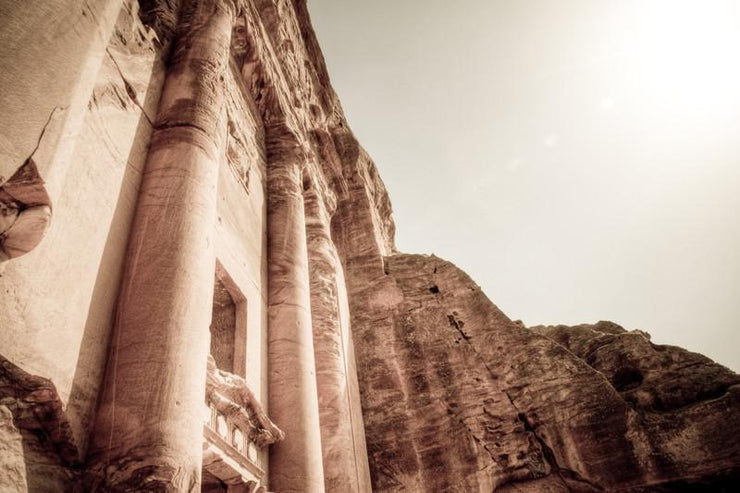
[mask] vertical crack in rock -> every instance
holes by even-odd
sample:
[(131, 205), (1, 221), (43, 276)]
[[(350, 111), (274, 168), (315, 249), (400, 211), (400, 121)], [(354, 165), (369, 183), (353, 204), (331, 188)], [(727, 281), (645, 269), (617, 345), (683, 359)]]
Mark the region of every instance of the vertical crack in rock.
[(582, 483), (595, 490), (600, 491), (604, 489), (587, 480), (574, 471), (560, 467), (558, 462), (552, 449), (538, 433), (533, 425), (528, 418), (526, 414), (520, 410), (508, 391), (504, 390), (503, 392), (506, 396), (511, 404), (517, 411), (517, 417), (524, 427), (539, 444), (545, 457), (553, 471), (567, 484), (566, 479), (573, 480)]
[[(519, 409), (508, 391), (501, 390), (517, 413), (517, 417), (524, 426), (524, 428), (537, 442), (545, 459), (553, 471), (560, 471), (551, 448), (538, 436), (531, 424), (527, 421), (524, 413)], [(491, 376), (495, 379), (498, 378), (471, 341), (470, 337), (463, 331), (464, 322), (456, 318), (455, 314), (448, 314), (447, 316), (451, 327), (458, 331), (462, 338)], [(532, 470), (533, 478), (537, 478), (540, 473)], [(490, 450), (486, 449), (490, 455)]]
[(106, 48), (106, 52), (120, 76), (123, 82), (127, 94), (131, 100), (140, 110), (142, 114), (152, 127), (154, 127), (154, 123), (152, 119), (139, 101), (136, 91), (126, 77), (117, 61), (111, 52), (109, 48)]
[[(525, 413), (521, 411), (510, 394), (506, 389), (502, 391), (516, 411), (519, 421), (523, 424), (524, 428), (537, 442), (542, 451), (544, 458), (550, 466), (563, 480), (570, 479), (587, 485), (596, 490), (603, 490), (600, 487), (590, 482), (574, 471), (560, 467), (552, 449), (546, 442), (536, 431), (535, 428), (527, 418)], [(490, 374), (495, 377), (491, 369), (472, 343), (470, 342), (470, 338), (463, 329), (464, 323), (456, 318), (455, 315), (448, 314), (448, 318), (451, 327), (457, 330)]]
[[(462, 329), (464, 323), (456, 319), (454, 315), (448, 314), (447, 316), (451, 327), (457, 330), (465, 342), (469, 342), (470, 338)], [(485, 366), (485, 361), (481, 360)], [(475, 350), (474, 346), (472, 350)]]
[[(67, 109), (67, 106), (54, 106), (50, 112), (40, 132), (35, 145), (33, 149), (18, 169), (18, 170), (30, 163), (35, 165), (33, 162), (33, 158), (40, 147), (47, 130), (51, 123), (54, 116), (57, 111), (63, 111)], [(5, 185), (4, 177), (0, 176), (0, 189)], [(18, 174), (17, 170), (14, 176)]]

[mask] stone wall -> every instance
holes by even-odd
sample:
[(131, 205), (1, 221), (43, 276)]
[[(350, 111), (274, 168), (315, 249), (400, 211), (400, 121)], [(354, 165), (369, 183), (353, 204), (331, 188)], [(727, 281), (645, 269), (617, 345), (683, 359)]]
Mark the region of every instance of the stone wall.
[[(5, 35), (14, 29), (27, 34), (38, 18), (48, 20), (47, 31), (16, 51), (17, 63), (33, 66), (14, 80), (3, 79), (3, 93), (13, 101), (3, 108), (13, 109), (22, 101), (25, 106), (15, 110), (16, 122), (3, 122), (3, 129), (21, 130), (40, 106), (50, 105), (57, 109), (51, 121), (66, 115), (64, 124), (46, 126), (38, 153), (48, 143), (48, 161), (39, 160), (38, 167), (52, 198), (53, 217), (45, 239), (29, 254), (7, 262), (0, 282), (5, 296), (0, 297), (4, 336), (0, 353), (29, 372), (53, 379), (75, 434), (77, 445), (84, 450), (105, 362), (112, 312), (116, 300), (121, 268), (151, 127), (148, 115), (156, 111), (162, 79), (162, 62), (153, 40), (138, 18), (135, 4), (110, 6), (98, 11), (76, 1), (54, 7), (54, 13), (24, 13), (27, 17), (12, 14), (31, 7), (25, 2), (3, 4), (12, 13), (2, 21), (19, 23), (2, 29)], [(68, 82), (54, 73), (57, 64), (72, 65), (75, 52), (84, 66), (71, 75), (86, 78)], [(64, 100), (58, 91), (78, 87), (71, 99)], [(74, 46), (66, 46), (54, 33), (75, 39)], [(78, 44), (93, 44), (94, 54), (79, 50)], [(31, 54), (44, 43), (49, 51)], [(103, 23), (112, 20), (111, 24), (96, 25), (92, 17)], [(67, 16), (57, 16), (58, 8), (67, 12)], [(3, 43), (4, 54), (13, 48)], [(68, 28), (78, 19), (77, 29)], [(7, 119), (13, 112), (2, 112)]]

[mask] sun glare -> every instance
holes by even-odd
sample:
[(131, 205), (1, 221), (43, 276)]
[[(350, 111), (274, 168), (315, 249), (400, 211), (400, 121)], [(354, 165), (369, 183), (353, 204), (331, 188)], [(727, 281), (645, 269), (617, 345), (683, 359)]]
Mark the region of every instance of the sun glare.
[(635, 63), (634, 76), (640, 79), (652, 103), (674, 112), (696, 114), (736, 112), (739, 102), (740, 64), (737, 59), (740, 48), (740, 2), (733, 0), (639, 0), (634, 6), (635, 32), (628, 42), (630, 59)]

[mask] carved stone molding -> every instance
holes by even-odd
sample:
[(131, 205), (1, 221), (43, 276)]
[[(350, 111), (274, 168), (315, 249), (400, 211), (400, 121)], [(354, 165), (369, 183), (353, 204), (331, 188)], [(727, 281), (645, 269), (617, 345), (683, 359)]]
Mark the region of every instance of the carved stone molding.
[(261, 447), (283, 440), (285, 434), (269, 419), (262, 406), (243, 378), (217, 368), (214, 358), (209, 354), (206, 388), (206, 400), (213, 405), (217, 411), (235, 423), (256, 444)]

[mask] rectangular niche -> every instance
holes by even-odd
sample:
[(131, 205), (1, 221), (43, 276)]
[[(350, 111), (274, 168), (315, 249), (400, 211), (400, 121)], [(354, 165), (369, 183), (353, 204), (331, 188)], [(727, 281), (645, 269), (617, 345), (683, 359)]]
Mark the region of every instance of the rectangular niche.
[(210, 346), (210, 351), (219, 369), (228, 372), (244, 377), (246, 368), (246, 316), (247, 304), (244, 296), (218, 261), (214, 278), (214, 291), (212, 307), (212, 318), (210, 328), (211, 339)]

